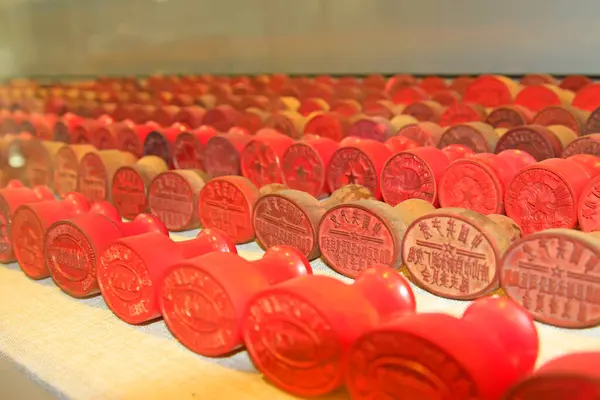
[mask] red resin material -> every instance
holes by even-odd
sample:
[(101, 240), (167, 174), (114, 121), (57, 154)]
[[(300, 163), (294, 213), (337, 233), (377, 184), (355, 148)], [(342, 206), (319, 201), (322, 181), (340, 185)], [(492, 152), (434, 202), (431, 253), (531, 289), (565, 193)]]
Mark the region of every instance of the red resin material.
[(286, 151), (295, 141), (288, 136), (280, 134), (275, 131), (265, 129), (258, 132), (244, 148), (241, 153), (240, 158), (240, 162), (242, 175), (254, 183), (257, 187), (261, 187), (267, 184), (283, 182), (282, 161), (284, 155)]
[(346, 383), (353, 399), (360, 400), (374, 399), (379, 397), (404, 399), (467, 399), (498, 400), (509, 387), (532, 372), (538, 355), (539, 341), (535, 326), (528, 313), (515, 303), (505, 298), (484, 298), (471, 303), (461, 319), (445, 314), (417, 314), (404, 316), (380, 325), (364, 334), (352, 345), (347, 360)]
[(389, 318), (414, 313), (416, 306), (414, 296), (409, 284), (399, 273), (384, 265), (374, 265), (360, 274), (352, 285), (348, 285), (335, 278), (319, 275), (307, 276), (291, 280), (257, 294), (247, 306), (243, 324), (243, 336), (249, 354), (254, 364), (266, 378), (280, 388), (296, 396), (309, 397), (324, 395), (340, 387), (343, 383), (345, 371), (349, 366), (346, 359), (348, 351), (357, 338)]
[(168, 165), (173, 166), (173, 145), (178, 136), (182, 134), (186, 130), (184, 126), (180, 124), (176, 124), (167, 128), (155, 129), (146, 136), (143, 147), (145, 156), (150, 155), (155, 155), (163, 159)]
[(166, 270), (173, 264), (212, 252), (227, 252), (237, 254), (235, 243), (225, 234), (215, 229), (203, 229), (195, 239), (175, 242), (165, 235), (159, 232), (150, 232), (118, 239), (109, 244), (101, 254), (97, 266), (97, 273), (98, 285), (109, 308), (122, 320), (131, 324), (139, 324), (161, 317), (158, 299), (158, 291)]
[(229, 133), (216, 136), (208, 140), (205, 148), (203, 164), (206, 172), (211, 178), (230, 175), (241, 175), (240, 160), (240, 155), (245, 146), (252, 140), (252, 136), (232, 133)]
[[(120, 238), (138, 235), (148, 232), (156, 232), (168, 237), (168, 231), (158, 218), (144, 214), (139, 214), (132, 222), (122, 222), (118, 212), (108, 203), (103, 203), (103, 209), (55, 222), (47, 230), (44, 237), (44, 259), (54, 281), (63, 291), (72, 296), (79, 298), (91, 296), (100, 292), (96, 274), (99, 257), (108, 245)], [(95, 206), (102, 204), (97, 202), (91, 210), (94, 211)]]
[(243, 315), (251, 298), (258, 293), (268, 290), (272, 286), (276, 288), (283, 282), (313, 273), (308, 260), (295, 249), (287, 246), (275, 246), (265, 252), (263, 258), (255, 261), (248, 261), (236, 254), (215, 252), (176, 263), (169, 268), (164, 277), (159, 294), (160, 309), (167, 325), (175, 337), (189, 349), (199, 354), (212, 357), (225, 355), (237, 350), (243, 346), (242, 335)]
[(176, 137), (173, 144), (172, 157), (172, 165), (177, 169), (194, 169), (205, 170), (203, 161), (204, 157), (204, 153), (206, 145), (210, 139), (219, 133), (214, 128), (207, 126), (202, 126), (190, 131), (184, 131)]

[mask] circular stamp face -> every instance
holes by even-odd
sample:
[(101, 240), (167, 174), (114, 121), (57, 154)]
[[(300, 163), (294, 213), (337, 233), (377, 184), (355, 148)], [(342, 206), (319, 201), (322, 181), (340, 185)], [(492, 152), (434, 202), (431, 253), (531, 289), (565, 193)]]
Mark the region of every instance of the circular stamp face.
[(580, 199), (578, 211), (578, 220), (581, 229), (585, 232), (600, 231), (600, 179), (592, 179), (584, 189), (580, 196)]
[(88, 153), (83, 157), (79, 166), (78, 183), (78, 191), (84, 195), (90, 202), (103, 201), (107, 200), (109, 196), (108, 187), (109, 178), (106, 169), (102, 160), (96, 153)]
[(520, 226), (524, 235), (551, 228), (571, 228), (575, 226), (577, 221), (577, 206), (570, 188), (559, 176), (547, 170), (539, 168), (531, 168), (517, 174), (507, 189), (505, 195), (505, 206), (506, 214)]
[(173, 146), (173, 165), (178, 169), (198, 169), (203, 170), (204, 168), (202, 161), (202, 153), (203, 147), (199, 140), (198, 140), (191, 134), (184, 132), (179, 135), (175, 140)]
[(542, 399), (563, 400), (571, 400), (576, 399), (589, 400), (593, 400), (597, 399), (600, 392), (600, 385), (596, 380), (580, 376), (572, 375), (565, 373), (566, 374), (534, 377), (527, 380), (513, 388), (506, 397), (506, 400), (538, 400)]
[(384, 141), (386, 138), (387, 131), (386, 127), (382, 124), (368, 119), (362, 119), (357, 121), (353, 124), (351, 128), (352, 136), (379, 141)]
[(256, 140), (249, 143), (243, 150), (240, 159), (242, 174), (244, 176), (254, 183), (257, 187), (261, 187), (267, 184), (274, 183), (282, 183), (282, 173), (280, 165), (280, 161), (274, 151), (265, 143)]
[(286, 198), (274, 194), (260, 197), (254, 207), (253, 220), (253, 224), (257, 240), (261, 244), (263, 248), (267, 249), (277, 245), (288, 245), (296, 248), (302, 252), (307, 257), (312, 253), (316, 243), (314, 229), (310, 220), (303, 210), (292, 201)]
[(300, 298), (291, 294), (267, 291), (252, 302), (248, 310), (244, 334), (244, 340), (254, 362), (262, 373), (278, 386), (297, 395), (312, 396), (323, 394), (336, 388), (341, 378), (341, 362), (343, 350), (336, 332), (314, 306)]
[(542, 134), (534, 130), (527, 127), (521, 127), (510, 130), (500, 137), (495, 150), (498, 152), (511, 149), (516, 149), (524, 151), (530, 154), (538, 161), (542, 161), (556, 156), (554, 148), (547, 138)]
[(148, 195), (148, 202), (151, 213), (159, 217), (169, 231), (181, 230), (189, 225), (193, 218), (194, 212), (194, 194), (188, 182), (181, 176), (175, 173), (167, 172), (161, 174), (155, 178), (149, 188)]
[(70, 133), (67, 124), (61, 121), (57, 121), (54, 127), (54, 140), (59, 142), (70, 143)]
[(439, 193), (439, 199), (441, 207), (455, 207), (464, 208), (478, 212), (485, 215), (498, 213), (502, 212), (503, 190), (502, 184), (493, 173), (480, 163), (473, 162), (469, 160), (454, 162), (446, 171), (440, 182)]
[(398, 133), (399, 136), (405, 137), (414, 141), (422, 146), (437, 146), (438, 141), (437, 138), (417, 124), (411, 124), (402, 128)]
[(283, 177), (286, 185), (291, 189), (303, 191), (308, 193), (315, 197), (320, 196), (323, 192), (325, 184), (326, 166), (320, 156), (313, 147), (303, 143), (296, 143), (288, 148), (283, 157), (282, 164)]
[(600, 291), (600, 250), (593, 241), (585, 240), (585, 234), (577, 232), (548, 231), (527, 237), (515, 243), (505, 252), (502, 262), (501, 284), (507, 296), (524, 306), (539, 322), (564, 328), (585, 328), (600, 325), (600, 300), (597, 296)]
[(381, 190), (386, 203), (394, 206), (405, 200), (414, 198), (421, 199), (433, 204), (437, 198), (437, 189), (434, 175), (428, 165), (419, 157), (410, 153), (398, 153), (387, 162), (382, 171), (381, 180)]
[(367, 188), (373, 193), (378, 193), (378, 174), (373, 164), (367, 155), (357, 148), (351, 147), (345, 147), (335, 151), (330, 160), (329, 169), (327, 176), (328, 185), (330, 190), (334, 191), (343, 186), (350, 184), (359, 184)]
[(440, 120), (440, 125), (445, 126), (452, 126), (465, 123), (478, 121), (482, 120), (482, 115), (474, 108), (471, 105), (462, 103), (454, 103), (446, 109), (446, 111), (441, 115)]
[(463, 125), (459, 125), (450, 128), (443, 134), (438, 145), (439, 149), (454, 144), (459, 144), (468, 147), (477, 153), (492, 152), (490, 146), (479, 132), (475, 129), (469, 126)]
[(481, 297), (497, 287), (497, 277), (498, 253), (497, 245), (491, 241), (488, 235), (480, 228), (459, 215), (451, 215), (438, 214), (423, 217), (414, 222), (407, 230), (404, 238), (402, 251), (405, 265), (418, 284), (437, 296), (461, 300), (468, 300)]
[(476, 384), (468, 371), (463, 368), (462, 364), (445, 351), (429, 341), (408, 333), (377, 331), (364, 336), (356, 342), (351, 351), (348, 362), (347, 381), (352, 398), (357, 400), (378, 399), (442, 400), (451, 399), (475, 400), (480, 398)]
[(62, 147), (57, 153), (55, 158), (54, 175), (54, 182), (56, 193), (63, 198), (67, 193), (77, 191), (78, 173), (79, 164), (76, 156), (72, 149), (68, 147)]
[(180, 342), (193, 351), (205, 355), (222, 354), (233, 350), (238, 332), (238, 317), (224, 288), (210, 275), (198, 268), (182, 265), (172, 270), (165, 276), (160, 295), (161, 309), (166, 323), (173, 334)]
[(598, 108), (593, 111), (590, 114), (587, 120), (585, 128), (585, 133), (587, 134), (600, 133), (600, 108)]
[(147, 208), (146, 185), (143, 179), (137, 171), (131, 167), (120, 167), (113, 176), (112, 189), (112, 203), (119, 212), (121, 216), (128, 219), (132, 219), (142, 213), (146, 212)]
[(382, 264), (392, 266), (397, 255), (399, 243), (395, 243), (387, 223), (369, 211), (357, 205), (348, 204), (332, 208), (324, 214), (319, 226), (318, 239), (320, 249), (325, 262), (332, 268), (343, 275), (354, 278), (362, 271), (374, 264)]
[(308, 121), (305, 127), (304, 134), (314, 134), (322, 137), (326, 137), (336, 141), (340, 141), (343, 138), (344, 134), (342, 127), (339, 121), (335, 119), (335, 117), (325, 114), (319, 115), (312, 118)]
[(42, 145), (34, 145), (32, 149), (31, 155), (28, 159), (26, 165), (25, 164), (27, 180), (31, 186), (48, 185), (52, 182), (52, 161), (49, 153)]
[(198, 204), (199, 215), (203, 228), (216, 228), (226, 233), (237, 242), (242, 243), (254, 239), (254, 228), (252, 222), (250, 211), (251, 209), (247, 199), (239, 188), (230, 182), (226, 180), (216, 178), (208, 181), (201, 191), (199, 197)]
[(208, 141), (205, 149), (204, 166), (206, 172), (212, 177), (235, 175), (240, 175), (240, 156), (237, 150), (226, 138), (216, 136), (212, 138)]
[(59, 223), (47, 230), (44, 245), (45, 250), (44, 255), (46, 263), (54, 280), (58, 286), (66, 292), (77, 297), (86, 295), (91, 287), (96, 286), (96, 254), (90, 243), (83, 232), (69, 223)]
[(10, 232), (11, 232), (11, 216), (10, 209), (4, 197), (0, 195), (0, 262), (5, 262), (12, 261), (13, 255), (13, 249)]
[(169, 143), (165, 137), (160, 133), (156, 131), (151, 131), (147, 136), (144, 143), (143, 151), (145, 156), (152, 155), (157, 156), (161, 158), (169, 165), (171, 158), (171, 147)]
[(573, 114), (571, 114), (568, 110), (558, 107), (547, 107), (539, 112), (534, 118), (533, 123), (545, 126), (558, 125), (566, 126), (575, 132), (580, 132), (581, 129), (579, 123)]
[(567, 146), (563, 152), (563, 159), (577, 154), (589, 154), (600, 158), (600, 141), (591, 139), (585, 136), (575, 140)]
[(485, 122), (494, 127), (495, 128), (505, 128), (510, 129), (518, 126), (525, 125), (527, 122), (521, 114), (517, 111), (511, 108), (507, 107), (500, 107), (491, 112), (487, 117)]
[(130, 323), (137, 323), (146, 321), (151, 309), (156, 309), (154, 292), (146, 264), (140, 256), (130, 248), (120, 243), (113, 243), (102, 253), (97, 273), (98, 283), (107, 304), (116, 315), (120, 318)]
[(136, 132), (130, 129), (123, 129), (117, 134), (118, 147), (120, 150), (128, 152), (135, 155), (136, 157), (141, 158), (143, 155), (143, 145), (140, 141), (140, 139)]
[(48, 271), (45, 262), (43, 252), (43, 247), (44, 229), (36, 215), (33, 211), (28, 208), (21, 208), (13, 217), (13, 221), (11, 229), (13, 240), (13, 249), (18, 262), (25, 274), (34, 279), (44, 278), (48, 276)]

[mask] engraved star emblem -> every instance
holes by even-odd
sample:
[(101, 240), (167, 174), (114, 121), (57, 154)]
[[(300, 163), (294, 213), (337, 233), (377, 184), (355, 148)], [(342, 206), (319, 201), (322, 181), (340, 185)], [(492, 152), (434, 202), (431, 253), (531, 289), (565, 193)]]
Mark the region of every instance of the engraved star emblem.
[(350, 171), (345, 174), (347, 178), (349, 184), (355, 184), (358, 177), (353, 171)]
[(563, 270), (558, 266), (556, 266), (556, 267), (552, 269), (552, 272), (553, 276), (560, 278), (562, 277), (562, 274)]
[(356, 232), (352, 231), (351, 233), (350, 231), (350, 236), (352, 240), (358, 240), (359, 238), (359, 236)]
[(472, 192), (469, 187), (465, 189), (461, 189), (464, 201), (465, 201), (469, 204), (471, 204), (473, 203), (473, 199), (477, 197), (477, 195), (472, 193)]
[(302, 178), (306, 176), (306, 171), (303, 166), (299, 166), (296, 170), (296, 175), (300, 178)]
[(444, 252), (451, 254), (455, 251), (455, 247), (449, 243), (447, 244), (443, 244), (444, 248)]

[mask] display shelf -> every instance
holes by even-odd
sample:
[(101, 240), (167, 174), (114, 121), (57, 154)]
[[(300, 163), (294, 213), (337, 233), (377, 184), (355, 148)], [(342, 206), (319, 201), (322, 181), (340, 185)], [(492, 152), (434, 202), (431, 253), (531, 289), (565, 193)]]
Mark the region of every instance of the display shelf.
[[(297, 398), (286, 394), (265, 381), (243, 351), (226, 358), (210, 359), (196, 355), (178, 343), (161, 320), (140, 326), (131, 326), (121, 321), (108, 309), (101, 296), (80, 300), (72, 298), (60, 291), (50, 278), (39, 281), (29, 280), (15, 263), (0, 266), (0, 331), (0, 353), (6, 356), (33, 381), (47, 387), (59, 398), (88, 399), (216, 399), (225, 400), (264, 399), (275, 400)], [(538, 365), (560, 355), (578, 351), (600, 350), (600, 328), (571, 331), (538, 324), (541, 346)], [(414, 287), (419, 312), (440, 312), (461, 315), (468, 303), (439, 298)], [(260, 258), (263, 252), (255, 243), (238, 246), (239, 254), (248, 259)], [(349, 280), (327, 268), (319, 259), (311, 262), (315, 273), (333, 276), (348, 282)], [(175, 240), (188, 239), (198, 234), (197, 230), (171, 236)], [(323, 399), (348, 399), (345, 392), (339, 391)]]

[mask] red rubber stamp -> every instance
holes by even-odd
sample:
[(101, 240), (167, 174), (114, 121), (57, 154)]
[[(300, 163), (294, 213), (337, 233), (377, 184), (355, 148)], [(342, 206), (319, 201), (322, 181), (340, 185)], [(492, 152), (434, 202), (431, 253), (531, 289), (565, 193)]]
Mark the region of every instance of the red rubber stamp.
[(112, 118), (105, 116), (97, 119), (84, 119), (75, 125), (71, 135), (70, 142), (72, 144), (87, 144), (96, 145), (96, 136), (98, 131), (102, 128), (113, 123)]
[(501, 136), (496, 147), (496, 152), (499, 152), (510, 149), (517, 149), (522, 150), (530, 154), (538, 161), (562, 156), (563, 148), (576, 139), (576, 134), (570, 129), (566, 127), (557, 125), (547, 127), (540, 125), (526, 125), (510, 129)]
[(535, 163), (535, 158), (520, 150), (506, 150), (497, 155), (488, 153), (477, 154), (454, 162), (446, 169), (439, 183), (439, 202), (442, 207), (456, 207), (469, 209), (485, 215), (490, 214), (504, 214), (504, 198), (505, 190), (519, 170)]
[(495, 75), (481, 75), (474, 80), (466, 90), (463, 96), (463, 101), (479, 104), (484, 107), (491, 108), (512, 104), (516, 96), (521, 89), (520, 85), (509, 78), (505, 76)]
[(421, 101), (428, 100), (429, 96), (426, 91), (421, 88), (413, 86), (409, 86), (400, 89), (393, 93), (392, 97), (394, 104), (402, 104), (406, 105)]
[(464, 145), (458, 144), (452, 144), (441, 148), (442, 152), (446, 155), (451, 163), (457, 160), (476, 154), (472, 149)]
[(333, 154), (339, 147), (338, 143), (326, 137), (311, 137), (295, 143), (288, 147), (283, 155), (281, 164), (283, 175), (283, 181), (289, 188), (306, 192), (311, 195), (318, 198), (327, 196), (330, 192), (326, 179), (329, 163)]
[(576, 93), (581, 89), (593, 82), (589, 77), (580, 75), (568, 75), (560, 82), (559, 86), (564, 89), (569, 90)]
[(598, 133), (600, 133), (600, 106), (590, 113), (585, 125), (584, 131), (580, 132), (581, 135), (588, 135)]
[(97, 151), (92, 145), (65, 145), (60, 149), (59, 149), (56, 155), (54, 167), (54, 188), (56, 193), (59, 197), (64, 198), (66, 194), (77, 190), (78, 180), (78, 172), (81, 160), (85, 155), (91, 152)]
[[(249, 302), (253, 296), (272, 287), (277, 288), (285, 281), (311, 274), (312, 270), (308, 261), (296, 249), (285, 246), (279, 246), (269, 249), (260, 260), (248, 261), (234, 253), (214, 252), (179, 262), (169, 268), (164, 277), (159, 292), (159, 300), (160, 308), (168, 328), (179, 341), (191, 350), (199, 354), (212, 357), (230, 354), (243, 346), (242, 333), (243, 316)], [(228, 268), (221, 267), (228, 264)]]
[[(350, 367), (346, 361), (351, 344), (361, 335), (388, 318), (414, 313), (416, 307), (414, 295), (408, 282), (399, 274), (384, 265), (373, 265), (356, 279), (352, 285), (348, 285), (335, 278), (321, 275), (314, 275), (297, 278), (258, 293), (247, 305), (243, 323), (243, 337), (248, 353), (257, 369), (271, 382), (283, 390), (296, 396), (313, 397), (324, 395), (342, 386), (346, 369)], [(322, 302), (322, 293), (344, 301)]]
[(438, 185), (444, 173), (450, 164), (449, 160), (441, 150), (434, 147), (421, 147), (396, 153), (387, 161), (382, 170), (381, 177), (381, 191), (384, 201), (393, 206), (408, 199), (415, 198), (424, 200), (434, 205), (438, 205)]
[(574, 108), (575, 107), (581, 110), (592, 111), (600, 106), (600, 102), (599, 98), (600, 92), (600, 84), (594, 82), (586, 85), (576, 92), (576, 94), (572, 104)]
[(162, 158), (168, 165), (173, 165), (172, 161), (173, 159), (173, 145), (178, 136), (185, 132), (185, 127), (180, 123), (166, 128), (162, 128), (151, 131), (146, 137), (143, 145), (144, 151), (144, 155), (155, 155)]
[(252, 217), (254, 206), (259, 196), (259, 191), (254, 184), (246, 178), (238, 176), (227, 176), (210, 179), (200, 191), (197, 206), (201, 225), (205, 228), (215, 228), (228, 234), (236, 244), (251, 242), (255, 237)]
[(240, 160), (240, 156), (242, 151), (248, 143), (252, 140), (251, 136), (232, 133), (229, 133), (216, 136), (208, 140), (205, 149), (203, 162), (206, 173), (212, 178), (221, 176), (236, 175), (241, 175)]
[(220, 132), (224, 132), (228, 130), (232, 127), (236, 125), (236, 122), (241, 118), (241, 113), (234, 108), (229, 105), (220, 105), (216, 107), (208, 110), (207, 110), (202, 119), (202, 125), (206, 125), (211, 126), (215, 129)]
[(318, 243), (324, 263), (339, 273), (353, 279), (361, 272), (374, 264), (383, 264), (395, 269), (399, 268), (402, 264), (402, 253), (400, 247), (407, 227), (414, 218), (436, 210), (431, 203), (418, 199), (411, 199), (403, 202), (394, 207), (376, 200), (361, 200), (337, 205), (327, 210), (321, 219), (318, 229)]
[(25, 157), (27, 161), (25, 165), (25, 181), (31, 186), (40, 186), (44, 185), (54, 189), (54, 167), (56, 164), (56, 156), (59, 150), (65, 146), (64, 143), (44, 140), (42, 141), (31, 141), (26, 148), (26, 153), (28, 153)]
[(338, 114), (346, 118), (349, 118), (357, 114), (361, 113), (362, 109), (361, 105), (358, 101), (351, 99), (339, 99), (333, 104), (331, 106), (330, 112)]
[(506, 251), (502, 259), (500, 280), (503, 288), (507, 296), (523, 306), (539, 322), (563, 328), (580, 329), (600, 325), (600, 310), (594, 297), (589, 294), (597, 292), (600, 288), (598, 281), (600, 260), (600, 239), (596, 233), (591, 234), (568, 229), (552, 229), (531, 234), (513, 243)]
[[(113, 207), (109, 203), (103, 202), (94, 204), (92, 212), (55, 222), (45, 232), (43, 252), (46, 265), (54, 281), (61, 290), (74, 297), (81, 298), (90, 296), (100, 292), (97, 280), (97, 264), (104, 249), (110, 244), (120, 238), (142, 234), (148, 232), (158, 232), (168, 237), (168, 232), (164, 226), (156, 217), (144, 214), (139, 215), (133, 222), (121, 222), (121, 218)], [(110, 210), (101, 210), (105, 206)]]
[(438, 123), (440, 120), (441, 116), (445, 110), (445, 107), (434, 101), (430, 100), (426, 100), (424, 101), (416, 102), (408, 105), (403, 109), (402, 114), (409, 115), (421, 122), (428, 121)]
[(149, 134), (160, 129), (160, 126), (154, 122), (149, 122), (139, 125), (135, 125), (130, 121), (124, 121), (120, 126), (119, 134), (117, 137), (117, 148), (122, 151), (127, 151), (139, 158), (143, 157), (144, 153), (144, 144)]
[(177, 116), (181, 110), (179, 107), (172, 105), (168, 105), (166, 106), (162, 106), (157, 108), (151, 116), (150, 119), (156, 122), (161, 126), (166, 127), (173, 125), (176, 121)]
[[(352, 398), (358, 400), (365, 400), (380, 397), (386, 398), (431, 399), (500, 399), (508, 388), (532, 372), (539, 352), (539, 340), (534, 323), (524, 310), (512, 301), (502, 298), (486, 298), (472, 302), (461, 318), (439, 313), (405, 315), (372, 329), (363, 335), (351, 346), (347, 360), (346, 384)], [(440, 326), (445, 334), (440, 334)]]
[(483, 215), (467, 209), (453, 208), (446, 209), (442, 208), (414, 220), (406, 230), (401, 251), (405, 266), (418, 285), (436, 296), (460, 300), (470, 300), (492, 294), (499, 288), (499, 272), (500, 258), (509, 244), (508, 233), (502, 227)]
[(345, 142), (348, 144), (341, 143), (341, 147), (335, 151), (331, 158), (327, 175), (327, 183), (330, 190), (334, 191), (343, 186), (349, 184), (359, 184), (369, 189), (376, 198), (380, 198), (381, 194), (379, 178), (384, 164), (392, 154), (388, 147), (383, 143), (367, 139), (357, 139)]
[(111, 189), (112, 202), (122, 217), (132, 220), (138, 215), (148, 211), (148, 206), (147, 195), (149, 186), (153, 179), (160, 174), (167, 171), (168, 167), (164, 160), (156, 156), (145, 156), (140, 159), (133, 165), (122, 166), (113, 174)]
[(403, 127), (396, 133), (399, 136), (405, 137), (412, 140), (421, 146), (430, 146), (437, 147), (440, 139), (443, 133), (443, 128), (433, 122), (420, 122), (416, 124), (410, 124)]
[(538, 85), (532, 85), (524, 87), (517, 95), (515, 99), (515, 104), (522, 106), (534, 112), (538, 112), (547, 107), (566, 105), (570, 105), (574, 97), (574, 93), (569, 91), (564, 90), (554, 85), (548, 84), (540, 84)]
[(575, 228), (577, 224), (578, 205), (580, 197), (590, 178), (586, 170), (575, 161), (553, 158), (528, 166), (517, 173), (506, 190), (505, 197), (505, 205), (506, 215), (515, 221), (521, 228), (524, 235), (551, 228)]
[(70, 113), (66, 113), (55, 123), (54, 127), (53, 140), (69, 144), (73, 144), (72, 139), (74, 136), (74, 132), (77, 126), (82, 122), (83, 122), (83, 118), (74, 114)]
[(0, 263), (8, 263), (16, 260), (13, 250), (12, 237), (11, 233), (13, 216), (18, 207), (24, 204), (33, 203), (44, 201), (54, 200), (54, 195), (47, 186), (38, 186), (31, 189), (25, 187), (17, 181), (9, 183), (9, 187), (0, 190)]
[(470, 148), (477, 153), (493, 153), (500, 138), (499, 134), (492, 126), (482, 122), (468, 122), (466, 123), (452, 126), (445, 130), (439, 141), (438, 147), (443, 148), (452, 144), (461, 144)]
[(217, 230), (209, 229), (203, 229), (195, 239), (175, 242), (166, 235), (159, 232), (150, 232), (118, 239), (108, 245), (101, 254), (97, 266), (97, 276), (99, 288), (109, 308), (122, 320), (131, 324), (140, 324), (161, 317), (158, 301), (158, 291), (166, 270), (175, 263), (212, 252), (227, 252), (238, 254), (235, 245), (229, 237)]
[(587, 154), (595, 156), (600, 158), (600, 133), (596, 134), (591, 134), (578, 138), (566, 146), (562, 154), (564, 158), (578, 154)]
[(487, 115), (486, 109), (478, 104), (474, 104), (457, 102), (447, 107), (440, 117), (439, 124), (443, 127), (452, 126), (466, 123), (484, 121)]
[(533, 400), (542, 399), (565, 400), (579, 399), (584, 400), (594, 400), (600, 391), (599, 375), (596, 368), (597, 363), (600, 362), (600, 352), (579, 352), (555, 358), (544, 364), (532, 374), (512, 387), (503, 398), (507, 400)]
[[(532, 74), (527, 74), (522, 77), (519, 82), (521, 85), (528, 86), (537, 86), (547, 84), (554, 85), (559, 82), (552, 76), (548, 74), (542, 73), (534, 73)], [(525, 90), (526, 88), (522, 89)]]
[(202, 120), (206, 111), (203, 107), (197, 106), (188, 106), (180, 109), (175, 118), (175, 122), (182, 124), (192, 130), (199, 128), (202, 124)]
[(13, 241), (13, 252), (24, 273), (32, 279), (40, 279), (49, 277), (50, 273), (45, 263), (43, 253), (44, 235), (47, 229), (56, 221), (65, 219), (90, 211), (90, 206), (84, 196), (78, 193), (70, 193), (61, 201), (45, 201), (25, 204), (18, 207), (13, 216), (11, 230)]
[(349, 136), (353, 136), (365, 139), (369, 139), (381, 142), (383, 142), (397, 133), (389, 120), (381, 117), (356, 116), (349, 130)]
[(533, 124), (548, 126), (561, 125), (570, 129), (578, 135), (584, 133), (587, 120), (588, 120), (589, 113), (588, 113), (569, 105), (562, 105), (558, 106), (553, 106), (545, 107), (537, 113), (533, 120)]
[(197, 228), (199, 224), (197, 208), (199, 192), (205, 184), (205, 180), (202, 176), (201, 171), (195, 170), (173, 170), (164, 172), (155, 177), (148, 189), (148, 202), (149, 208), (152, 214), (158, 216), (165, 225), (169, 231), (183, 231)]
[(205, 170), (203, 160), (205, 147), (209, 140), (219, 133), (214, 128), (207, 126), (202, 126), (193, 130), (180, 133), (174, 140), (172, 154), (172, 164), (177, 169), (194, 169)]
[(271, 183), (283, 183), (282, 160), (287, 149), (295, 142), (289, 136), (283, 135), (274, 131), (264, 130), (258, 132), (244, 148), (241, 153), (240, 158), (240, 163), (242, 175), (247, 178), (259, 187)]
[(511, 129), (519, 126), (531, 124), (534, 117), (534, 113), (525, 107), (518, 105), (507, 105), (495, 109), (486, 117), (485, 122), (495, 128), (504, 128)]
[(418, 87), (422, 88), (428, 93), (434, 93), (440, 90), (444, 90), (448, 88), (448, 84), (445, 79), (437, 76), (426, 76), (419, 82)]
[(121, 167), (134, 165), (136, 158), (130, 153), (117, 150), (102, 150), (104, 151), (90, 152), (83, 156), (79, 164), (77, 191), (81, 193), (91, 202), (111, 200), (111, 191), (113, 178), (116, 171)]

